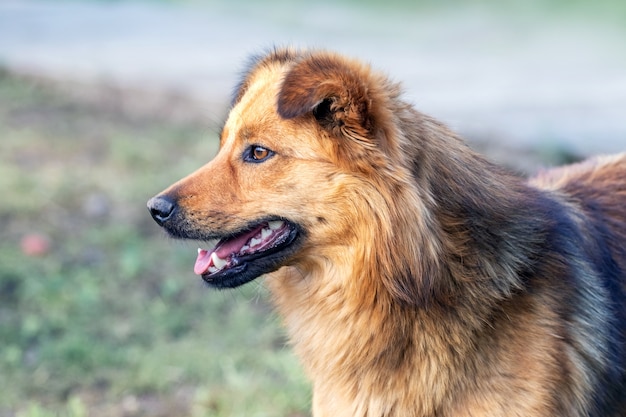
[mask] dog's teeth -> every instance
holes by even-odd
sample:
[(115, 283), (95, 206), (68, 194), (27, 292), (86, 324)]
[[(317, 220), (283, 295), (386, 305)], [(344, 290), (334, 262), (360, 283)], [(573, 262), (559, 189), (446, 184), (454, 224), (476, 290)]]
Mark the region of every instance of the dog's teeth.
[(252, 238), (250, 241), (250, 247), (253, 247), (259, 245), (262, 241), (262, 239), (260, 239)]
[(272, 230), (276, 230), (282, 227), (284, 223), (283, 221), (271, 221), (267, 224), (269, 224), (269, 228)]
[(266, 239), (268, 237), (272, 234), (272, 230), (268, 229), (263, 229), (262, 232), (262, 239)]
[(228, 262), (226, 260), (222, 259), (214, 252), (211, 255), (211, 259), (213, 263), (214, 266), (219, 270), (220, 270), (226, 266)]
[(197, 250), (198, 254), (204, 249), (198, 248)]

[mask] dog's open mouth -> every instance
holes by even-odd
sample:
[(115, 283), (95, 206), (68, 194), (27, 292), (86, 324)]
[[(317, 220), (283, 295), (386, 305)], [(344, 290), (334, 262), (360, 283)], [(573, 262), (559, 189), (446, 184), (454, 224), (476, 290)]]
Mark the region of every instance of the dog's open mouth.
[(291, 252), (290, 248), (298, 236), (298, 229), (289, 222), (281, 220), (265, 221), (239, 233), (210, 241), (207, 248), (199, 248), (197, 258), (194, 267), (194, 272), (202, 277), (208, 284), (218, 287), (236, 287), (254, 279), (263, 274), (271, 272), (279, 268), (287, 255)]

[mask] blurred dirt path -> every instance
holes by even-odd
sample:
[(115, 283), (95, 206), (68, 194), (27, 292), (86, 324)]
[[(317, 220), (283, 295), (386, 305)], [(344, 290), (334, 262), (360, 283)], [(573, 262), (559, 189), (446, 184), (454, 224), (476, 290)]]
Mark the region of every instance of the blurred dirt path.
[(212, 114), (207, 116), (219, 118), (248, 55), (273, 45), (286, 45), (331, 48), (370, 62), (404, 84), (409, 98), (421, 110), (442, 120), (469, 137), (505, 140), (512, 146), (564, 147), (579, 153), (626, 151), (626, 29), (529, 14), (509, 15), (470, 9), (423, 13), (385, 11), (317, 3), (304, 6), (280, 1), (262, 3), (220, 2), (209, 7), (113, 2), (45, 2), (2, 0), (0, 4), (0, 66), (63, 80), (137, 87), (158, 91), (174, 91), (200, 100)]

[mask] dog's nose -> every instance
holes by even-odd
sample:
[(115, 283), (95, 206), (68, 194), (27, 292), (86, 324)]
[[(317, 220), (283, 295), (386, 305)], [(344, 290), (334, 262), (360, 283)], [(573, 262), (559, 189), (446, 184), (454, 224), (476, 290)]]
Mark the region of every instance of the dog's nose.
[(163, 196), (158, 196), (150, 199), (147, 204), (149, 210), (151, 215), (156, 222), (161, 226), (171, 218), (174, 212), (176, 206), (174, 201), (167, 197)]

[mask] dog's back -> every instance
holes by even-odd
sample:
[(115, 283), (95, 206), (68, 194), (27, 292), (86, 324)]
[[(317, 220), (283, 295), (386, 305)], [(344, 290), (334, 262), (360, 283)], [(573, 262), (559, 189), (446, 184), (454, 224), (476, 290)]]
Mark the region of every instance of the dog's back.
[[(590, 321), (587, 325), (595, 331), (597, 336), (603, 332), (599, 328), (605, 326), (606, 337), (603, 348), (608, 361), (608, 368), (603, 380), (597, 381), (601, 389), (596, 389), (596, 412), (603, 416), (623, 416), (626, 411), (626, 358), (622, 350), (626, 340), (626, 154), (598, 157), (572, 165), (554, 169), (541, 173), (530, 181), (532, 185), (549, 191), (561, 199), (575, 217), (578, 228), (583, 232), (586, 242), (573, 242), (581, 247), (588, 263), (595, 266), (601, 282), (587, 282), (590, 294), (580, 298), (588, 301), (590, 305), (574, 306), (589, 315), (581, 321)], [(596, 291), (604, 290), (604, 297)], [(604, 305), (593, 305), (595, 300)], [(599, 315), (606, 315), (603, 321)]]
[[(622, 272), (622, 280), (626, 279), (626, 153), (616, 155), (595, 157), (576, 164), (553, 169), (541, 173), (531, 180), (532, 185), (558, 193), (567, 202), (578, 208), (594, 226), (597, 232), (596, 238), (605, 242), (609, 249), (612, 257)], [(626, 282), (621, 282), (622, 290), (626, 289)]]

